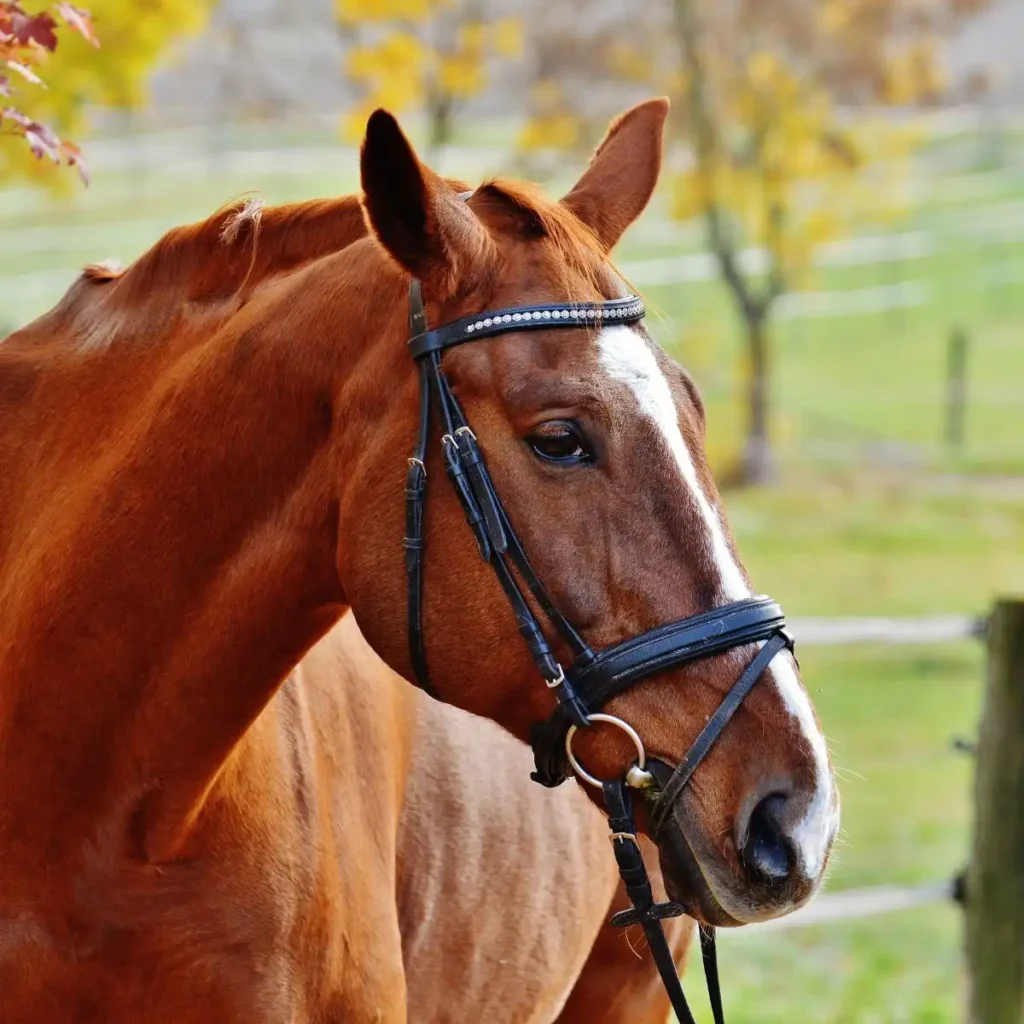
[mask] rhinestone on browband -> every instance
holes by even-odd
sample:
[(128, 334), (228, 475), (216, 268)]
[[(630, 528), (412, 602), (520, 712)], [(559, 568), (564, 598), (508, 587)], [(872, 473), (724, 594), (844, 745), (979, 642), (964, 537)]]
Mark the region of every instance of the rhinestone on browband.
[(482, 318), (465, 326), (464, 331), (467, 335), (498, 324), (529, 321), (550, 320), (611, 320), (636, 317), (642, 314), (644, 310), (643, 303), (639, 300), (631, 305), (615, 309), (606, 309), (599, 307), (573, 308), (569, 307), (555, 310), (527, 311)]

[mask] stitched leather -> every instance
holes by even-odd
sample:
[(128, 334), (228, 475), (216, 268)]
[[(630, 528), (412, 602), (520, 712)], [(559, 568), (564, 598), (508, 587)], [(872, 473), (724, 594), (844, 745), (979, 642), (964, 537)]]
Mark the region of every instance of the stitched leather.
[(768, 597), (754, 597), (732, 603), (692, 617), (667, 624), (621, 642), (598, 653), (590, 663), (581, 667), (573, 666), (570, 675), (578, 692), (597, 707), (641, 679), (650, 675), (772, 636), (785, 626), (785, 618), (779, 605)]

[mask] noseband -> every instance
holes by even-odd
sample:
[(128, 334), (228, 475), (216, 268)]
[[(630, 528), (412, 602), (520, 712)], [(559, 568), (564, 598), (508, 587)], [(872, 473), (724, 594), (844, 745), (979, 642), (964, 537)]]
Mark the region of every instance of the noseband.
[[(418, 367), (421, 393), (419, 435), (406, 480), (406, 560), (410, 656), (419, 685), (434, 696), (426, 666), (422, 627), (423, 518), (426, 492), (426, 452), (435, 408), (443, 429), (441, 447), (446, 473), (461, 505), (482, 559), (492, 565), (538, 670), (557, 702), (551, 717), (530, 730), (536, 768), (530, 777), (548, 787), (557, 786), (567, 778), (570, 764), (581, 779), (603, 789), (616, 859), (633, 908), (613, 916), (613, 925), (641, 924), (680, 1024), (693, 1024), (660, 920), (686, 912), (678, 903), (656, 904), (636, 837), (630, 789), (640, 789), (647, 798), (654, 836), (661, 832), (681, 791), (775, 655), (793, 645), (780, 607), (767, 597), (752, 597), (655, 628), (595, 653), (559, 611), (533, 569), (492, 482), (477, 441), (441, 367), (442, 352), (454, 346), (513, 332), (636, 324), (645, 316), (643, 302), (635, 296), (589, 304), (544, 304), (489, 311), (429, 329), (419, 280), (412, 280), (409, 295), (410, 349)], [(749, 644), (762, 644), (663, 787), (647, 769), (644, 747), (634, 729), (619, 718), (598, 713), (609, 700), (649, 676)], [(637, 760), (623, 779), (603, 781), (590, 776), (571, 753), (575, 731), (599, 721), (622, 728), (636, 744)], [(700, 927), (702, 954), (716, 1024), (723, 1024), (713, 929)], [(556, 658), (519, 578), (573, 657), (566, 669)]]

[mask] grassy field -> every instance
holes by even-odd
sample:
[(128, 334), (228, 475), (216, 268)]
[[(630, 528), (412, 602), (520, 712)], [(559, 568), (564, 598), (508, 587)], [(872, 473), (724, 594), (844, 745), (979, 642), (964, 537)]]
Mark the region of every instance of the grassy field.
[[(1024, 232), (974, 231), (976, 224), (1020, 221), (1024, 183), (1004, 174), (982, 190), (938, 184), (899, 230), (931, 233), (933, 250), (914, 259), (818, 269), (812, 287), (828, 293), (905, 283), (923, 288), (923, 305), (837, 318), (781, 318), (775, 326), (773, 389), (777, 400), (773, 424), (785, 475), (779, 488), (725, 496), (743, 556), (758, 587), (778, 598), (792, 615), (980, 613), (997, 594), (1024, 590), (1024, 486), (1011, 479), (984, 492), (938, 476), (1024, 474), (1024, 339)], [(802, 650), (801, 663), (840, 768), (845, 829), (831, 869), (829, 888), (948, 879), (962, 865), (968, 845), (970, 762), (949, 746), (954, 734), (973, 734), (979, 711), (982, 652), (977, 644), (924, 648), (869, 647)], [(865, 921), (760, 935), (754, 929), (723, 940), (723, 967), (730, 1022), (950, 1022), (961, 1019), (960, 926), (955, 908), (935, 906)], [(122, 172), (99, 174), (94, 187), (60, 210), (21, 190), (0, 193), (0, 321), (15, 325), (49, 307), (85, 261), (115, 256), (128, 261), (174, 224), (204, 217), (226, 200), (254, 188), (272, 202), (343, 193), (356, 187), (354, 153), (339, 151), (336, 164), (295, 155), (295, 167), (232, 163), (215, 154), (186, 173)], [(696, 376), (709, 406), (709, 448), (718, 469), (729, 464), (743, 439), (737, 398), (738, 334), (725, 293), (715, 281), (643, 288), (658, 313), (653, 332)], [(969, 330), (967, 442), (960, 453), (941, 448), (946, 340), (954, 325)], [(696, 228), (666, 229), (658, 203), (617, 254), (623, 263), (684, 256), (700, 250)], [(696, 966), (688, 984), (703, 1020), (707, 1018)]]
[[(822, 720), (840, 777), (844, 824), (826, 887), (832, 891), (872, 885), (948, 880), (964, 864), (969, 842), (971, 761), (951, 748), (952, 737), (974, 735), (980, 707), (983, 654), (980, 645), (966, 643), (924, 648), (866, 645), (854, 648), (808, 648), (800, 652), (803, 673)], [(973, 496), (935, 497), (902, 484), (860, 478), (804, 480), (787, 489), (727, 495), (727, 503), (742, 553), (757, 587), (779, 598), (792, 615), (983, 612), (994, 594), (1024, 591), (1024, 501)], [(954, 906), (931, 906), (863, 920), (758, 935), (755, 928), (722, 939), (727, 1014), (732, 1024), (805, 1021), (849, 1024), (871, 1022), (953, 1022), (963, 1019), (959, 912)], [(688, 987), (703, 1019), (709, 1019), (697, 962), (688, 971)]]

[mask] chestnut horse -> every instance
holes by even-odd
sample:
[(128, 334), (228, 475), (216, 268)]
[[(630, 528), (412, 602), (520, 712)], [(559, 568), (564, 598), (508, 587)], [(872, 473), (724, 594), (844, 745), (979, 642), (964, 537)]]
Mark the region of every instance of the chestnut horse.
[[(407, 993), (395, 893), (396, 827), (374, 795), (403, 781), (373, 776), (379, 745), (352, 731), (336, 692), (281, 681), (349, 607), (370, 644), (399, 674), (411, 679), (402, 545), (404, 464), (419, 419), (417, 378), (406, 348), (409, 276), (419, 279), (432, 324), (519, 302), (600, 301), (626, 292), (607, 255), (650, 198), (659, 173), (666, 102), (648, 101), (617, 120), (571, 193), (555, 204), (526, 186), (490, 181), (467, 201), (421, 163), (389, 114), (371, 117), (362, 153), (362, 198), (305, 204), (257, 220), (226, 213), (167, 235), (123, 273), (89, 269), (53, 310), (0, 344), (0, 986), (5, 1021), (405, 1021)], [(551, 597), (595, 649), (750, 595), (703, 454), (704, 413), (692, 381), (635, 324), (516, 333), (445, 354), (445, 370), (472, 420), (509, 513)], [(736, 925), (785, 913), (807, 900), (820, 882), (838, 823), (838, 802), (825, 743), (791, 655), (779, 653), (657, 831), (667, 893), (709, 924)], [(475, 552), (454, 493), (439, 487), (427, 507), (423, 622), (431, 677), (441, 699), (495, 721), (522, 739), (553, 710), (500, 587)], [(674, 764), (756, 652), (751, 645), (656, 674), (608, 703), (661, 762)], [(595, 776), (621, 778), (635, 753), (620, 731), (595, 726), (581, 735), (575, 751)]]

